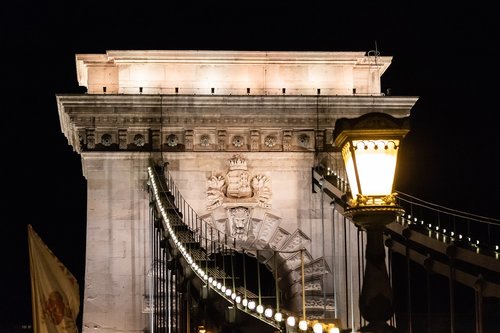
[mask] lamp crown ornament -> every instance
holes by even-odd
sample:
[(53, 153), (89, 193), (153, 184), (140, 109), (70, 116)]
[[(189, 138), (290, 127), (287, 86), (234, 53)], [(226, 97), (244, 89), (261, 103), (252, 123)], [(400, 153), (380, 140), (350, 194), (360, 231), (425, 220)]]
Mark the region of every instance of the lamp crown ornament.
[[(393, 193), (383, 196), (379, 198), (375, 198), (362, 195), (358, 193), (355, 199), (353, 199), (352, 204), (354, 206), (365, 206), (378, 203), (389, 206), (393, 206), (396, 205), (396, 199), (397, 193)], [(375, 200), (378, 199), (378, 201)]]

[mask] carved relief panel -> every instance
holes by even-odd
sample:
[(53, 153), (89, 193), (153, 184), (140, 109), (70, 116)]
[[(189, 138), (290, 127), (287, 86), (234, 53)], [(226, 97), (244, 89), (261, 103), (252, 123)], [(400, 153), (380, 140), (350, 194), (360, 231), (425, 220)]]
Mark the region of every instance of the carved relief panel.
[(271, 192), (270, 181), (267, 176), (263, 175), (252, 176), (247, 169), (247, 161), (239, 155), (235, 155), (229, 161), (229, 171), (224, 175), (212, 176), (207, 182), (208, 187), (207, 192), (207, 210), (213, 210), (224, 204), (239, 204), (249, 206), (256, 206), (264, 208), (271, 208)]
[(271, 183), (266, 175), (253, 175), (248, 169), (246, 160), (239, 155), (235, 155), (228, 161), (229, 169), (226, 173), (211, 177), (207, 182), (207, 210), (212, 212), (210, 218), (212, 225), (218, 230), (235, 239), (239, 246), (254, 248), (258, 249), (267, 246), (272, 236), (278, 227), (279, 223), (279, 218), (270, 214), (269, 210), (271, 206)]

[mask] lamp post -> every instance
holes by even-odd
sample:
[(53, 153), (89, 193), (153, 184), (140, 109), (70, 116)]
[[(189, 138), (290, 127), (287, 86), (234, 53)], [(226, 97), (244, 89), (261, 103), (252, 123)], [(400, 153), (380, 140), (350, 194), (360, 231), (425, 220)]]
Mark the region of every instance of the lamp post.
[(386, 225), (395, 221), (396, 217), (403, 214), (404, 210), (396, 204), (393, 188), (394, 178), (396, 172), (398, 152), (403, 138), (409, 131), (409, 118), (396, 118), (385, 113), (373, 112), (352, 119), (342, 118), (337, 120), (334, 131), (334, 145), (340, 149), (344, 162), (350, 188), (348, 207), (345, 211), (345, 215), (351, 219), (354, 224), (366, 232), (367, 240), (365, 252), (366, 263), (364, 270), (363, 284), (359, 300), (359, 309), (362, 316), (369, 324), (361, 328), (360, 331), (376, 333), (395, 332), (395, 328), (386, 323), (394, 315), (393, 300), (393, 294), (385, 263), (385, 252), (383, 240), (383, 232)]

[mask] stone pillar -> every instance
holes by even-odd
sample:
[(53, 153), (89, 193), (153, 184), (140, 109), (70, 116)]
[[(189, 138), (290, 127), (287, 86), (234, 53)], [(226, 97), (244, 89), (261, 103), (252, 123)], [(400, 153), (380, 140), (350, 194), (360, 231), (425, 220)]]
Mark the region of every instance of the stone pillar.
[(145, 279), (150, 262), (148, 225), (149, 221), (149, 197), (145, 189), (147, 177), (147, 166), (149, 154), (145, 153), (118, 152), (102, 153), (82, 153), (84, 172), (87, 179), (87, 231), (85, 285), (83, 303), (83, 318), (82, 331), (95, 333), (104, 332), (141, 332), (146, 324), (147, 316), (143, 311), (143, 298)]

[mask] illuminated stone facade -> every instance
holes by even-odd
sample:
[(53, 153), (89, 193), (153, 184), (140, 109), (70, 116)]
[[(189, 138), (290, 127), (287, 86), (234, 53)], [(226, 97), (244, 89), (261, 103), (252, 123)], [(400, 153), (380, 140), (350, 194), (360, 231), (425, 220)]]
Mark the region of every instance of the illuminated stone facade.
[[(86, 270), (83, 305), (83, 332), (139, 332), (147, 326), (147, 315), (144, 311), (145, 278), (150, 267), (148, 226), (149, 202), (146, 190), (147, 166), (150, 159), (168, 162), (168, 168), (184, 198), (200, 216), (210, 216), (213, 222), (234, 233), (243, 242), (248, 241), (250, 224), (258, 225), (262, 233), (256, 234), (255, 247), (268, 245), (283, 250), (302, 247), (306, 248), (311, 278), (305, 287), (309, 292), (326, 290), (328, 296), (326, 304), (321, 296), (308, 298), (308, 308), (336, 307), (338, 317), (360, 318), (339, 299), (357, 299), (357, 287), (347, 290), (344, 283), (350, 275), (334, 256), (332, 247), (347, 243), (346, 236), (353, 240), (357, 235), (350, 225), (344, 234), (344, 225), (333, 228), (333, 223), (341, 219), (340, 215), (321, 203), (321, 194), (313, 190), (311, 171), (334, 153), (331, 140), (335, 121), (341, 117), (357, 117), (368, 112), (384, 112), (399, 117), (408, 116), (417, 97), (384, 96), (381, 92), (380, 78), (391, 62), (392, 57), (368, 56), (363, 52), (158, 51), (109, 51), (104, 54), (76, 54), (78, 83), (87, 88), (87, 94), (57, 95), (61, 128), (69, 143), (82, 158), (83, 172), (87, 180), (87, 237)], [(283, 260), (291, 282), (288, 286), (292, 305), (298, 292), (297, 259), (291, 255)], [(228, 162), (236, 155), (245, 160), (250, 182), (257, 176), (263, 183), (255, 188), (242, 188), (243, 168), (230, 168)], [(233, 171), (227, 181), (234, 181), (229, 191), (217, 193), (217, 178)], [(334, 284), (339, 300), (333, 301)], [(263, 191), (256, 197), (256, 190)]]

